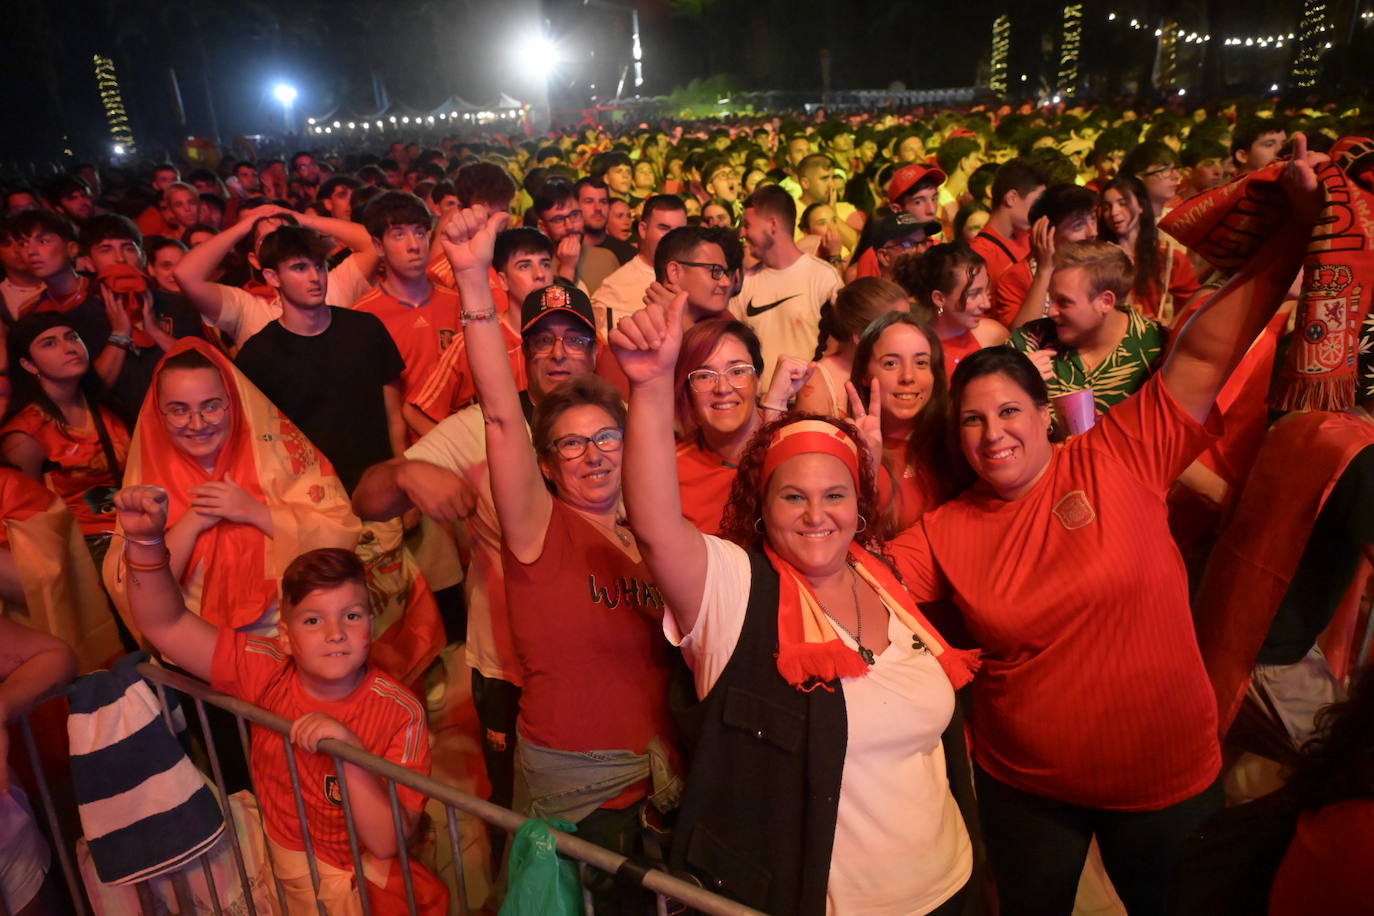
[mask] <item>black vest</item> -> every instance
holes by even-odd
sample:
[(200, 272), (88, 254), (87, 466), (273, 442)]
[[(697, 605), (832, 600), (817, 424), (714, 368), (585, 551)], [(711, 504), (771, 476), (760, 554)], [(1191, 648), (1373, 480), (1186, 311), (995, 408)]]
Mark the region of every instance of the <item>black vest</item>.
[(805, 692), (787, 684), (777, 670), (779, 578), (764, 555), (751, 553), (751, 587), (742, 634), (729, 662), (709, 694), (689, 715), (701, 717), (698, 726), (684, 731), (700, 733), (691, 754), (689, 776), (674, 835), (670, 864), (696, 875), (705, 887), (773, 915), (823, 916), (847, 738), (847, 714), (839, 680)]

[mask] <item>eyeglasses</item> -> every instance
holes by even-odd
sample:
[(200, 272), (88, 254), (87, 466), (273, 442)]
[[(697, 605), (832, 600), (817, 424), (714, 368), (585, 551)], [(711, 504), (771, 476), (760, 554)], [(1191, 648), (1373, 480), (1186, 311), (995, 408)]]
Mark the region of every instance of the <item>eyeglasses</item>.
[(583, 355), (589, 352), (594, 342), (592, 337), (580, 334), (566, 334), (562, 336), (557, 336), (547, 333), (542, 333), (526, 339), (526, 347), (532, 355), (539, 357), (546, 356), (553, 351), (555, 343), (561, 343), (567, 353), (575, 355)]
[(198, 410), (181, 403), (174, 404), (162, 411), (171, 426), (179, 429), (189, 426), (193, 417), (198, 417), (203, 425), (215, 425), (223, 419), (227, 409), (227, 405), (225, 401), (218, 399), (204, 403)]
[(1165, 166), (1160, 166), (1154, 169), (1149, 170), (1143, 173), (1143, 176), (1147, 178), (1173, 174), (1178, 174), (1180, 170), (1178, 166), (1174, 165), (1169, 165)]
[(585, 454), (589, 444), (594, 444), (601, 453), (618, 452), (623, 446), (623, 429), (616, 427), (609, 427), (599, 430), (590, 437), (575, 435), (564, 436), (554, 441), (551, 447), (564, 461), (576, 460)]
[(752, 365), (736, 365), (730, 367), (723, 373), (708, 369), (698, 369), (687, 374), (687, 380), (691, 390), (699, 392), (707, 392), (715, 389), (722, 374), (731, 388), (740, 389), (748, 385), (757, 372)]
[(547, 216), (540, 218), (551, 227), (563, 226), (565, 223), (576, 222), (580, 222), (583, 218), (580, 210), (575, 210), (568, 213), (556, 216)]
[(714, 263), (702, 262), (677, 261), (675, 262), (687, 267), (694, 267), (704, 269), (708, 271), (712, 280), (718, 280), (722, 278), (728, 270), (727, 266)]
[(881, 248), (886, 249), (898, 249), (907, 250), (915, 248), (923, 243), (924, 239), (918, 240), (914, 239), (908, 238), (899, 239), (888, 242), (882, 245)]

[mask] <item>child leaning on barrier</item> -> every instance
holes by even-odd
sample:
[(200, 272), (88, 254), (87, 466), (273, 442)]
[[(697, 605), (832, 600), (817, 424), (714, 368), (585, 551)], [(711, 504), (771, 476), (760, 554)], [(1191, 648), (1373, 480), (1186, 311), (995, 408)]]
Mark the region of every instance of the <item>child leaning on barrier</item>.
[[(160, 487), (136, 486), (121, 490), (114, 500), (127, 542), (128, 604), (138, 627), (166, 658), (211, 684), (212, 688), (263, 707), (292, 721), (288, 739), (304, 752), (295, 754), (307, 823), (299, 822), (283, 737), (255, 724), (252, 729), (251, 770), (265, 822), (275, 869), (286, 890), (292, 914), (317, 912), (302, 830), (307, 826), (320, 872), (319, 898), (331, 915), (361, 912), (338, 775), (345, 776), (372, 913), (406, 912), (405, 894), (391, 807), (385, 781), (354, 764), (337, 762), (317, 750), (320, 740), (334, 738), (427, 776), (430, 770), (430, 751), (423, 704), (368, 662), (373, 617), (363, 567), (352, 552), (335, 548), (308, 551), (290, 563), (282, 578), (281, 638), (267, 639), (211, 624), (187, 610), (169, 567), (165, 541), (167, 495)], [(411, 870), (419, 913), (447, 913), (447, 890), (434, 876), (412, 861)], [(396, 785), (406, 836), (413, 834), (425, 802), (421, 793)]]

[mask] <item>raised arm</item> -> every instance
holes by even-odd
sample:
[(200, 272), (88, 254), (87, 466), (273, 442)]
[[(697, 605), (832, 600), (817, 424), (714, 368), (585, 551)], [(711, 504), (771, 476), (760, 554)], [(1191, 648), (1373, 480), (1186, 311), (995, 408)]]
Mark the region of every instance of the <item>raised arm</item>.
[(483, 415), (492, 493), (505, 544), (519, 561), (529, 563), (540, 557), (552, 510), (552, 498), (546, 487), (527, 428), (488, 281), (494, 238), (508, 220), (507, 213), (492, 213), (485, 205), (461, 211), (443, 225), (443, 246), (453, 268), (463, 307), (463, 330), (470, 370)]
[(174, 274), (186, 298), (209, 323), (218, 321), (223, 305), (223, 292), (226, 287), (209, 279), (222, 262), (239, 243), (251, 233), (256, 222), (264, 217), (275, 215), (293, 215), (290, 210), (274, 205), (266, 205), (244, 212), (237, 223), (189, 250), (174, 269)]
[(1211, 412), (1222, 385), (1279, 307), (1303, 259), (1307, 241), (1322, 203), (1314, 167), (1325, 158), (1307, 153), (1305, 136), (1294, 134), (1294, 156), (1280, 179), (1292, 205), (1293, 219), (1285, 222), (1240, 272), (1199, 309), (1192, 319), (1179, 331), (1179, 336), (1161, 372), (1168, 391), (1188, 413), (1202, 423)]
[(361, 223), (322, 216), (308, 212), (295, 215), (300, 224), (333, 238), (353, 252), (350, 258), (359, 269), (363, 277), (371, 277), (377, 266), (379, 259), (377, 249), (366, 228)]
[(206, 682), (211, 679), (215, 646), (219, 635), (219, 629), (187, 609), (179, 586), (168, 565), (168, 552), (163, 542), (166, 527), (167, 495), (160, 487), (132, 486), (117, 492), (115, 502), (121, 528), (128, 540), (125, 550), (128, 604), (136, 626), (165, 657)]
[(1054, 228), (1047, 217), (1041, 217), (1032, 228), (1031, 239), (1032, 250), (1036, 265), (1031, 284), (1012, 320), (1011, 329), (1018, 328), (1030, 321), (1044, 317), (1050, 283), (1054, 272), (1053, 259), (1055, 250), (1054, 237)]
[(653, 304), (621, 321), (608, 340), (630, 384), (629, 407), (622, 475), (623, 494), (629, 520), (644, 558), (682, 632), (693, 630), (702, 601), (707, 563), (705, 536), (682, 513), (674, 439), (673, 371), (681, 343), (687, 296), (680, 292), (667, 311)]

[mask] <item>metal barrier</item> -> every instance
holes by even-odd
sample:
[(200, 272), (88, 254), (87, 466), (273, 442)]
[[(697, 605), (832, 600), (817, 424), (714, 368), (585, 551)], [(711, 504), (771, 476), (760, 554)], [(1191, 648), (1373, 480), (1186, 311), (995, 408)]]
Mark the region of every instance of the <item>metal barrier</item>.
[[(372, 916), (368, 894), (361, 891), (363, 864), (343, 760), (386, 780), (409, 913), (418, 914), (396, 785), (406, 786), (442, 804), (454, 861), (454, 883), (450, 889), (460, 914), (467, 916), (468, 908), (457, 811), (513, 834), (528, 819), (513, 811), (491, 803), (342, 742), (328, 738), (320, 742), (319, 751), (334, 759), (355, 873), (359, 878), (361, 909), (365, 916)], [(246, 722), (252, 722), (282, 735), (317, 909), (324, 916), (330, 916), (319, 898), (320, 876), (300, 788), (295, 749), (287, 737), (291, 721), (247, 702), (214, 691), (198, 680), (147, 663), (139, 665), (138, 672), (156, 685), (164, 717), (171, 723), (164, 688), (171, 688), (193, 699), (226, 826), (227, 837), (248, 915), (258, 916), (248, 873), (214, 739), (204, 708), (207, 703), (233, 713), (245, 754), (249, 745)], [(553, 830), (559, 853), (577, 861), (583, 878), (583, 896), (585, 912), (592, 913), (591, 896), (584, 886), (587, 865), (616, 877), (618, 882), (644, 888), (656, 895), (657, 912), (662, 916), (670, 899), (710, 916), (763, 916), (757, 911), (654, 868), (645, 868), (631, 859), (564, 832)], [(69, 845), (64, 841), (59, 816), (27, 715), (21, 718), (21, 731), (34, 772), (39, 803), (54, 842), (54, 850), (77, 916), (86, 916), (91, 911)], [(207, 853), (199, 859), (216, 916), (223, 912)], [(174, 879), (173, 886), (184, 914), (192, 912), (189, 891)], [(136, 886), (146, 914), (155, 912), (146, 881)], [(273, 869), (275, 891), (283, 913), (289, 912), (285, 890)], [(3, 896), (0, 892), (0, 916), (9, 916)]]

